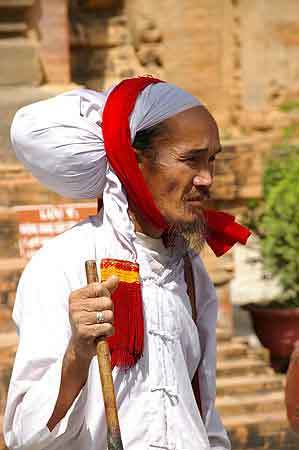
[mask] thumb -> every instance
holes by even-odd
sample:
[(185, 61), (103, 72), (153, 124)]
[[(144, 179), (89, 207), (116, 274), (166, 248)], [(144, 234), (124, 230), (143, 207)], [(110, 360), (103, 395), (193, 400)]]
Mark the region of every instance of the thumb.
[(103, 286), (109, 290), (110, 294), (112, 294), (117, 288), (119, 284), (119, 278), (115, 275), (113, 275), (109, 277), (102, 283), (102, 287)]

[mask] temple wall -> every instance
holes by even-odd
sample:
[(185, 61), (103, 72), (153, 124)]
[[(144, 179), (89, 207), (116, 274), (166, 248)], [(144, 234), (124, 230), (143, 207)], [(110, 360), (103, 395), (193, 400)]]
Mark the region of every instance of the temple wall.
[[(15, 111), (21, 106), (82, 85), (95, 89), (105, 89), (122, 78), (144, 74), (151, 74), (182, 86), (200, 98), (210, 109), (219, 123), (224, 151), (217, 162), (217, 173), (213, 190), (213, 206), (238, 214), (243, 210), (249, 198), (261, 198), (261, 180), (263, 156), (279, 136), (281, 129), (293, 122), (299, 123), (298, 116), (281, 111), (281, 106), (287, 102), (299, 100), (298, 78), (299, 70), (299, 20), (296, 0), (264, 2), (253, 0), (150, 0), (88, 0), (83, 2), (79, 0), (0, 0), (0, 56), (5, 62), (0, 71), (0, 164), (1, 182), (0, 208), (9, 208), (16, 204), (58, 202), (63, 200), (43, 188), (18, 165), (9, 143), (9, 127)], [(231, 269), (222, 270), (222, 264), (210, 255), (204, 257), (221, 296), (228, 299), (227, 284), (233, 275), (233, 262), (225, 265)], [(2, 248), (15, 238), (6, 226), (0, 238)], [(9, 246), (9, 256), (16, 250), (13, 246)]]
[(128, 18), (128, 26), (133, 37), (133, 41), (139, 52), (146, 51), (147, 43), (146, 31), (151, 26), (156, 28), (161, 36), (160, 53), (161, 64), (164, 69), (165, 79), (189, 90), (211, 109), (222, 123), (229, 121), (230, 113), (232, 104), (231, 100), (233, 63), (233, 34), (226, 31), (232, 29), (233, 19), (233, 7), (230, 0), (219, 1), (215, 0), (208, 1), (204, 0), (187, 0), (177, 1), (173, 0), (144, 2), (140, 0), (130, 0), (125, 4)]
[(299, 22), (298, 1), (290, 0), (283, 2), (276, 0), (269, 2), (262, 2), (258, 0), (242, 0), (240, 4), (240, 19), (242, 24), (240, 28), (241, 52), (241, 77), (243, 81), (241, 90), (243, 107), (251, 111), (256, 111), (275, 106), (289, 95), (295, 94), (299, 86)]
[(241, 0), (239, 4), (239, 16), (240, 26), (239, 30), (240, 46), (240, 106), (244, 112), (241, 121), (241, 125), (249, 126), (254, 129), (267, 129), (270, 125), (268, 120), (276, 120), (275, 111), (282, 105), (289, 101), (293, 101), (299, 97), (299, 17), (297, 0), (262, 2), (258, 0)]
[(141, 0), (105, 0), (99, 1), (59, 0), (1, 0), (0, 5), (0, 56), (5, 63), (0, 70), (0, 86), (37, 86), (44, 83), (67, 84), (72, 80), (99, 89), (104, 88), (123, 77), (148, 73), (162, 77), (191, 91), (211, 109), (224, 127), (240, 122), (244, 125), (247, 113), (254, 118), (274, 110), (284, 102), (298, 97), (299, 51), (299, 21), (297, 0), (262, 2), (258, 0), (170, 0), (145, 2)]
[(40, 84), (42, 80), (42, 75), (39, 57), (39, 45), (38, 38), (34, 32), (30, 22), (30, 13), (34, 4), (34, 0), (2, 0), (0, 3), (0, 58), (1, 62), (0, 79), (0, 86), (20, 85), (35, 86)]
[[(22, 106), (83, 85), (93, 89), (104, 89), (124, 78), (136, 75), (151, 74), (179, 85), (195, 94), (207, 105), (219, 123), (224, 151), (219, 157), (211, 205), (238, 215), (246, 206), (248, 199), (260, 199), (263, 156), (281, 135), (281, 130), (294, 124), (299, 127), (299, 111), (288, 112), (286, 107), (299, 102), (299, 27), (298, 0), (150, 0), (0, 0), (0, 256), (0, 323), (2, 335), (0, 382), (0, 428), (12, 362), (16, 344), (13, 324), (10, 319), (16, 285), (25, 263), (20, 257), (18, 247), (18, 230), (13, 211), (14, 205), (51, 204), (74, 201), (62, 198), (44, 188), (17, 162), (9, 142), (9, 129), (15, 111)], [(245, 263), (255, 249), (251, 246), (248, 251), (242, 249), (234, 260), (232, 251), (219, 260), (206, 249), (203, 257), (220, 299), (219, 326), (232, 330), (231, 297), (237, 303), (244, 303), (249, 295), (256, 295), (256, 289), (247, 290), (255, 284), (252, 272)], [(236, 266), (242, 277), (230, 287)], [(259, 286), (259, 295), (263, 295), (264, 284)], [(0, 432), (0, 449), (4, 447)]]
[[(70, 82), (96, 89), (105, 89), (122, 78), (148, 73), (184, 87), (202, 100), (214, 114), (219, 124), (225, 152), (219, 158), (213, 193), (213, 205), (238, 214), (245, 207), (248, 198), (261, 198), (261, 180), (263, 156), (273, 143), (273, 129), (288, 125), (289, 118), (280, 109), (280, 105), (289, 100), (298, 99), (299, 48), (297, 10), (297, 0), (265, 2), (244, 0), (170, 0), (145, 2), (141, 0), (58, 0), (0, 0), (0, 55), (7, 62), (0, 72), (0, 151), (3, 188), (0, 207), (9, 208), (14, 204), (48, 202), (59, 202), (59, 198), (44, 189), (17, 164), (9, 143), (9, 128), (14, 112), (22, 105), (45, 98), (74, 87)], [(228, 277), (214, 257), (206, 257), (207, 264), (223, 295), (228, 296), (224, 287)], [(234, 270), (228, 270), (231, 278)]]
[[(244, 0), (170, 0), (145, 2), (141, 0), (92, 0), (83, 2), (78, 0), (34, 0), (1, 0), (0, 5), (0, 56), (3, 63), (0, 72), (0, 89), (33, 88), (46, 85), (67, 85), (71, 82), (97, 89), (105, 89), (125, 77), (150, 73), (182, 86), (200, 98), (214, 114), (220, 126), (222, 137), (234, 137), (254, 132), (267, 132), (285, 125), (286, 119), (280, 108), (287, 102), (299, 100), (299, 31), (298, 0), (264, 2)], [(0, 95), (1, 134), (5, 132), (11, 120), (10, 108)], [(0, 150), (4, 159), (8, 146), (6, 136)], [(16, 93), (11, 109), (18, 107), (18, 97), (23, 96)], [(33, 99), (40, 96), (32, 93)]]

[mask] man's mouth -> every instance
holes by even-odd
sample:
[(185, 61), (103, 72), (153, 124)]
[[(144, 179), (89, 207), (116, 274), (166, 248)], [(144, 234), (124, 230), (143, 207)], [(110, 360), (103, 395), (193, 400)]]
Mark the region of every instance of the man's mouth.
[(187, 201), (192, 202), (202, 202), (206, 199), (202, 197), (194, 197), (192, 198), (188, 198)]
[(194, 196), (186, 198), (185, 200), (189, 202), (196, 203), (196, 204), (198, 203), (202, 203), (208, 200), (209, 199), (209, 195), (201, 195), (203, 196), (199, 195), (201, 196)]
[(205, 192), (197, 192), (192, 195), (188, 196), (190, 197), (185, 197), (185, 200), (189, 202), (198, 203), (202, 203), (210, 199), (210, 193), (207, 191), (203, 191)]

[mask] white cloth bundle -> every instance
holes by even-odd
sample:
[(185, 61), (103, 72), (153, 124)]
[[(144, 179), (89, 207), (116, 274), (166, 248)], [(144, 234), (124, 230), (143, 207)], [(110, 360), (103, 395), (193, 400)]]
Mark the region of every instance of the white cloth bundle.
[[(107, 224), (124, 251), (122, 255), (125, 259), (136, 259), (136, 252), (134, 246), (135, 233), (127, 212), (128, 206), (126, 194), (119, 179), (107, 162), (101, 126), (102, 114), (105, 102), (113, 88), (105, 94), (85, 89), (73, 91), (22, 108), (17, 112), (12, 124), (11, 133), (11, 140), (18, 159), (25, 165), (40, 182), (52, 190), (64, 196), (78, 199), (83, 198), (94, 198), (103, 196), (104, 212), (103, 223)], [(131, 143), (133, 141), (137, 131), (151, 127), (182, 111), (200, 105), (195, 97), (174, 85), (166, 83), (151, 84), (140, 93), (130, 118)]]

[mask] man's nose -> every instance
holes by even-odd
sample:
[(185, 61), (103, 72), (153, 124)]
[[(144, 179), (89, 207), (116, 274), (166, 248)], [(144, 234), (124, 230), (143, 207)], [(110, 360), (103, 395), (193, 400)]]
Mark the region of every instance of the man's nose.
[(200, 173), (193, 178), (193, 183), (195, 187), (204, 186), (209, 187), (211, 186), (213, 181), (213, 177), (210, 171), (208, 170), (201, 170)]

